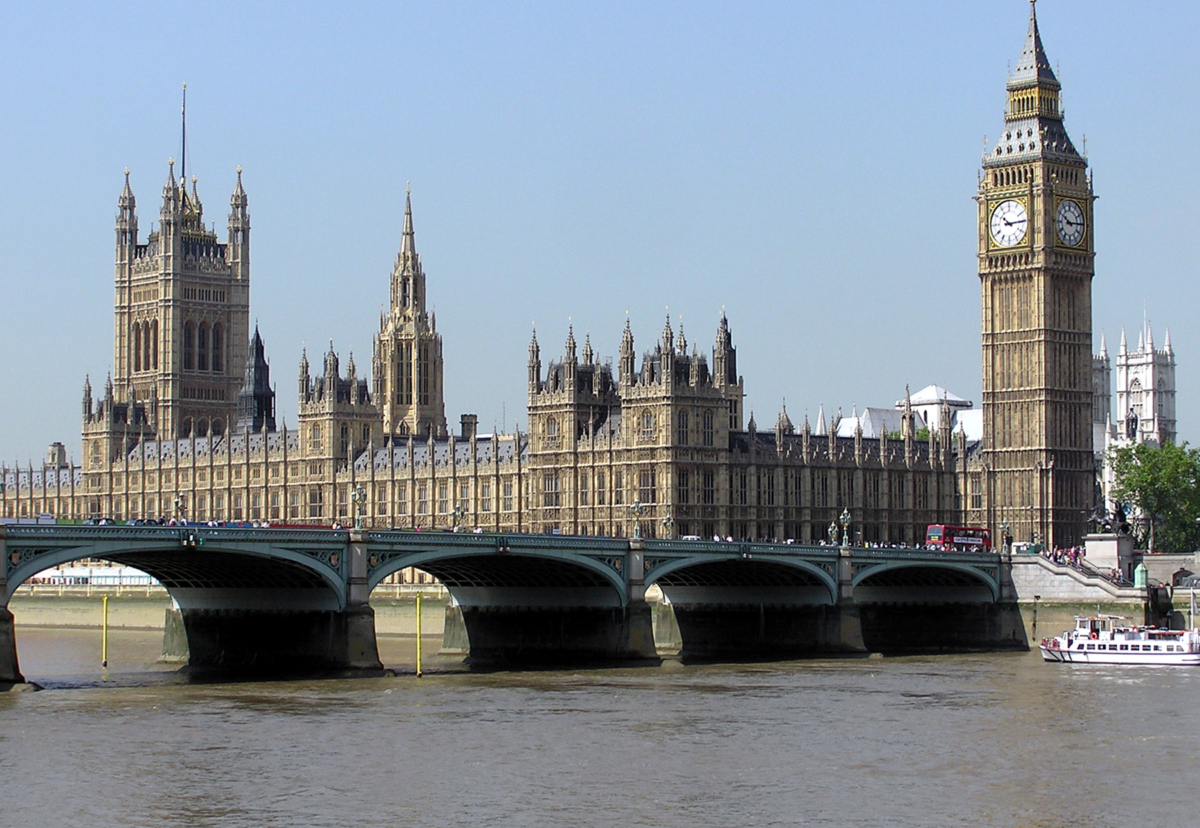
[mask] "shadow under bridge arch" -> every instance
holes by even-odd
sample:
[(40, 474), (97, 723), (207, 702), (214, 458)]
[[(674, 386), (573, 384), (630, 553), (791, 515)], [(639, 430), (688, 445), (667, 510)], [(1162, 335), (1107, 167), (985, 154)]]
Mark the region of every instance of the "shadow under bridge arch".
[(204, 545), (188, 545), (176, 531), (135, 539), (114, 538), (23, 552), (9, 544), (9, 556), (17, 556), (15, 567), (11, 560), (7, 578), (8, 597), (23, 583), (41, 571), (85, 559), (102, 560), (137, 569), (157, 579), (182, 609), (337, 610), (346, 607), (346, 586), (337, 552), (322, 555), (259, 543), (249, 544), (222, 543), (220, 539), (205, 537)]
[(164, 653), (186, 660), (191, 668), (279, 673), (301, 673), (334, 669), (375, 669), (379, 668), (369, 607), (351, 606), (349, 591), (350, 553), (347, 533), (201, 527), (66, 527), (33, 527), (39, 531), (9, 531), (4, 539), (7, 594), (41, 570), (86, 558), (109, 561), (145, 572), (163, 584), (177, 606), (168, 612)]
[(957, 562), (913, 562), (893, 561), (866, 567), (855, 574), (852, 581), (854, 598), (858, 603), (933, 604), (992, 603), (999, 599), (1000, 589), (996, 578), (977, 567)]
[(837, 587), (832, 575), (820, 566), (801, 560), (767, 560), (739, 555), (732, 555), (722, 559), (697, 562), (693, 559), (678, 559), (654, 568), (647, 575), (646, 585), (657, 584), (672, 605), (735, 605), (807, 606), (832, 605), (836, 602)]
[(998, 562), (957, 560), (925, 560), (921, 561), (886, 561), (867, 565), (855, 573), (852, 582), (855, 603), (859, 608), (864, 642), (870, 650), (888, 653), (947, 652), (1003, 649), (1027, 651), (1029, 645), (1020, 609), (1014, 601), (1001, 599)]
[(484, 551), (467, 548), (412, 551), (389, 557), (369, 568), (368, 586), (371, 590), (390, 575), (409, 567), (421, 570), (439, 579), (460, 607), (501, 608), (624, 607), (628, 594), (624, 581), (611, 564), (585, 557), (556, 555), (545, 553)]
[(817, 564), (797, 559), (781, 560), (734, 553), (714, 560), (678, 559), (650, 568), (646, 582), (658, 585), (668, 602), (655, 609), (656, 639), (663, 652), (676, 651), (683, 660), (711, 661), (771, 659), (862, 650), (860, 641), (845, 623), (841, 609), (836, 603), (836, 583), (831, 573)]
[[(444, 645), (477, 666), (565, 665), (598, 662), (657, 661), (649, 609), (643, 601), (630, 602), (625, 576), (629, 552), (628, 543), (609, 539), (447, 534), (422, 537), (407, 533), (380, 532), (369, 535), (367, 587), (371, 588), (402, 568), (413, 567), (436, 577), (447, 589), (455, 602), (447, 608)], [(451, 630), (460, 630), (451, 643)]]

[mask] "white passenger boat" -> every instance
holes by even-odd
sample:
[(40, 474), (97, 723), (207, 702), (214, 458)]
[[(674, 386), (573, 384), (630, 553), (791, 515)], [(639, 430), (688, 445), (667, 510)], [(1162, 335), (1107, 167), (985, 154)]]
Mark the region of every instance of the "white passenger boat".
[(1098, 615), (1094, 616), (1076, 616), (1076, 629), (1064, 632), (1062, 636), (1042, 639), (1040, 647), (1044, 660), (1054, 662), (1096, 664), (1200, 665), (1200, 630), (1172, 630), (1130, 624), (1130, 619), (1120, 616)]

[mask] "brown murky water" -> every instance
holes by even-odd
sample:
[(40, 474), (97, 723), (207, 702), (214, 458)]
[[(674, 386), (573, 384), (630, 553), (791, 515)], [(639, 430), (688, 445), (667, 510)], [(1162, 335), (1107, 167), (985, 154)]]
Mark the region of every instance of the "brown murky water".
[[(110, 641), (111, 670), (98, 669), (98, 631), (22, 629), (18, 632), (23, 671), (49, 688), (45, 692), (0, 695), (0, 824), (16, 826), (614, 826), (870, 825), (875, 826), (1110, 826), (1194, 824), (1200, 767), (1200, 731), (1193, 712), (1200, 697), (1200, 669), (1045, 666), (1036, 653), (738, 665), (476, 675), (454, 671), (368, 680), (193, 685), (154, 663), (161, 638), (155, 633), (117, 632)], [(383, 638), (380, 645), (385, 664), (412, 667), (412, 639)], [(1062, 628), (1043, 611), (1039, 634)]]

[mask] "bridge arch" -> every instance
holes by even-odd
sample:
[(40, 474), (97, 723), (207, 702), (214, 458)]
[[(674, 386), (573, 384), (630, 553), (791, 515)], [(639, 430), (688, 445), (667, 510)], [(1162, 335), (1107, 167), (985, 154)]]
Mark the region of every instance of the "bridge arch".
[[(224, 609), (228, 608), (342, 610), (347, 604), (346, 582), (342, 574), (345, 538), (340, 556), (337, 550), (303, 551), (280, 544), (264, 544), (261, 530), (253, 542), (231, 534), (238, 531), (200, 527), (141, 527), (132, 532), (121, 527), (81, 527), (70, 534), (84, 537), (62, 537), (52, 546), (35, 537), (8, 536), (5, 565), (6, 603), (18, 587), (41, 571), (88, 558), (114, 562), (146, 572), (160, 582), (181, 608)], [(323, 538), (326, 545), (338, 539)]]
[(852, 578), (855, 600), (861, 603), (885, 602), (894, 603), (964, 603), (997, 602), (1000, 596), (1000, 587), (996, 579), (978, 567), (954, 561), (887, 561), (861, 569)]
[(622, 607), (628, 603), (628, 593), (624, 580), (611, 563), (552, 550), (515, 550), (500, 553), (493, 542), (491, 548), (461, 548), (439, 547), (407, 550), (369, 567), (368, 588), (372, 590), (387, 577), (405, 568), (416, 568), (432, 575), (445, 586), (458, 603), (465, 606), (595, 606)]
[(650, 612), (643, 601), (631, 601), (625, 573), (631, 554), (628, 540), (537, 535), (415, 533), (402, 531), (367, 532), (367, 585), (370, 590), (397, 571), (411, 566), (434, 576), (445, 586), (456, 603), (447, 609), (443, 648), (467, 655), (470, 663), (557, 664), (617, 660), (656, 661)]
[(702, 558), (686, 557), (673, 559), (652, 568), (646, 575), (646, 585), (657, 584), (673, 603), (684, 601), (691, 603), (723, 603), (833, 605), (837, 598), (837, 585), (832, 575), (820, 566), (797, 558), (749, 557), (738, 552), (720, 555), (707, 555)]
[[(129, 566), (152, 575), (168, 590), (180, 612), (168, 619), (168, 631), (180, 623), (189, 666), (194, 669), (286, 673), (353, 669), (380, 670), (370, 609), (351, 587), (361, 556), (346, 531), (192, 526), (38, 526), (0, 528), (5, 605), (16, 588), (40, 571), (84, 558), (97, 558)], [(11, 653), (11, 667), (4, 667), (4, 653), (0, 653), (0, 670), (17, 677), (15, 640), (10, 625), (0, 649)]]

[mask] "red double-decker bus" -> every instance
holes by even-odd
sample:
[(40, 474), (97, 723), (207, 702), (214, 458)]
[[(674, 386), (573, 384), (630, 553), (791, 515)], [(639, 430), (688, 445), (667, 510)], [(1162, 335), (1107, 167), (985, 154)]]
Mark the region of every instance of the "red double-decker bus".
[(926, 545), (944, 551), (962, 551), (991, 552), (992, 548), (989, 528), (966, 527), (936, 524), (927, 526)]

